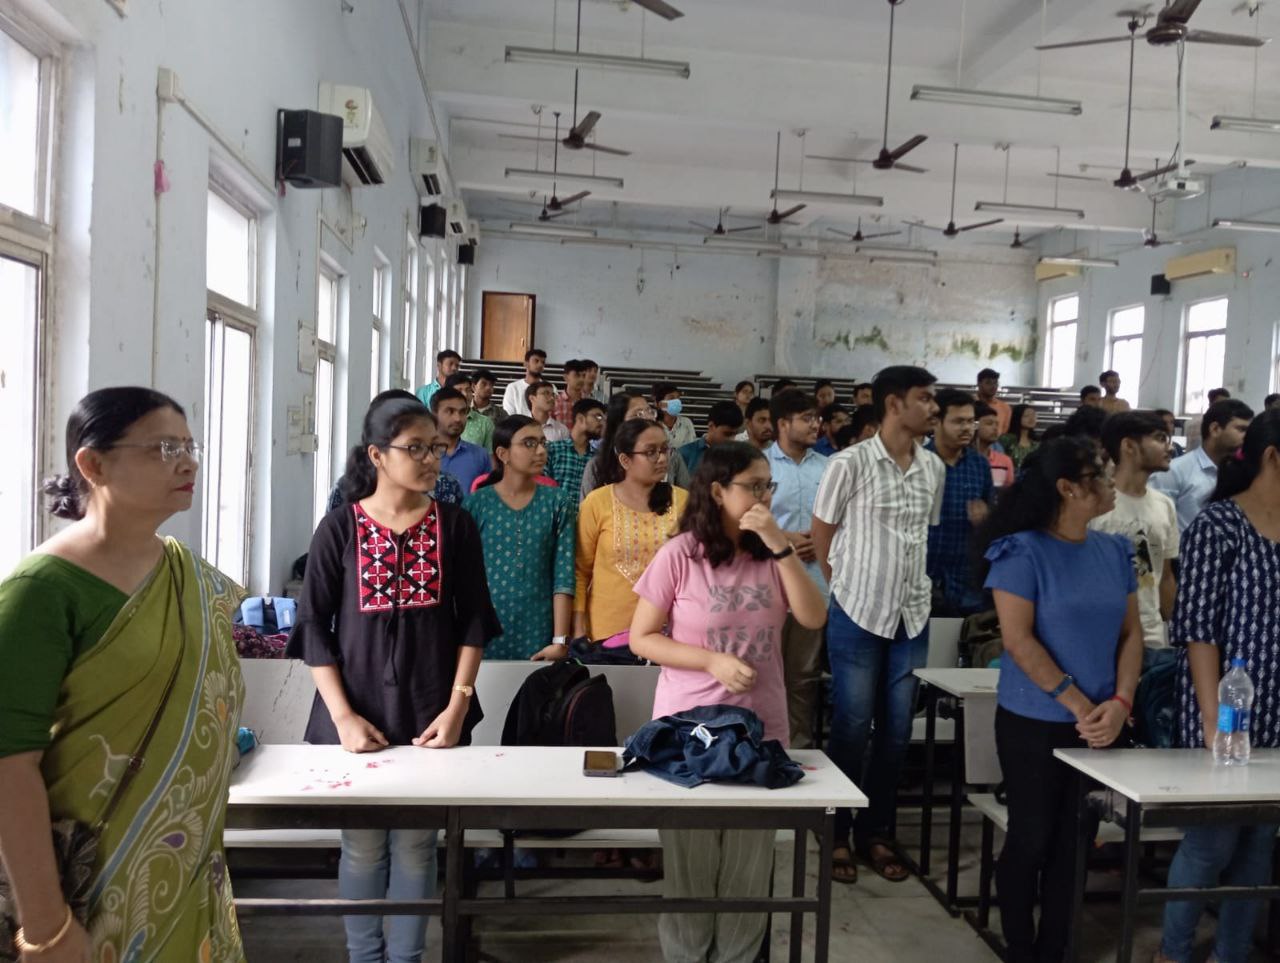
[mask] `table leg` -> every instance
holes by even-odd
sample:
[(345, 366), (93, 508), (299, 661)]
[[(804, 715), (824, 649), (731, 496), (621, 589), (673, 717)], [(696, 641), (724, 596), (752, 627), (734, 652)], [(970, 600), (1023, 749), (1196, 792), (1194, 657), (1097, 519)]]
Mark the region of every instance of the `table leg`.
[(950, 799), (950, 821), (948, 829), (948, 854), (946, 896), (946, 909), (954, 913), (958, 896), (959, 855), (963, 802), (966, 772), (964, 757), (964, 702), (958, 702), (955, 710), (953, 754), (954, 761)]
[(828, 960), (831, 919), (832, 879), (832, 859), (834, 844), (834, 827), (835, 811), (829, 808), (824, 814), (822, 828), (819, 839), (819, 853), (817, 890), (818, 906), (815, 923), (816, 927), (814, 957), (815, 963), (824, 963)]
[(446, 832), (446, 868), (444, 886), (442, 922), (442, 963), (465, 963), (466, 941), (459, 912), (459, 901), (462, 896), (465, 848), (460, 808), (455, 806), (448, 809)]
[[(802, 898), (805, 893), (807, 851), (806, 853), (808, 831), (803, 828), (797, 828), (794, 833), (792, 897)], [(791, 963), (801, 963), (803, 938), (804, 912), (799, 911), (791, 913), (791, 925), (789, 938), (790, 956)]]
[(924, 682), (926, 694), (925, 766), (921, 818), (920, 855), (918, 863), (919, 872), (922, 877), (929, 876), (930, 866), (932, 823), (932, 803), (935, 769), (935, 751), (937, 708), (939, 689)]
[(1127, 963), (1131, 958), (1136, 921), (1139, 865), (1141, 856), (1141, 841), (1142, 809), (1140, 803), (1128, 799), (1126, 809), (1125, 844), (1120, 937), (1116, 955), (1117, 963)]
[(1074, 871), (1074, 879), (1071, 897), (1071, 926), (1068, 938), (1067, 963), (1077, 963), (1080, 957), (1080, 936), (1082, 932), (1084, 900), (1087, 878), (1087, 856), (1091, 842), (1087, 814), (1087, 778), (1080, 771), (1073, 771), (1073, 789), (1076, 799)]
[(977, 912), (977, 920), (980, 927), (985, 930), (989, 927), (989, 923), (994, 854), (994, 824), (992, 820), (984, 817), (982, 829), (980, 864), (979, 897)]

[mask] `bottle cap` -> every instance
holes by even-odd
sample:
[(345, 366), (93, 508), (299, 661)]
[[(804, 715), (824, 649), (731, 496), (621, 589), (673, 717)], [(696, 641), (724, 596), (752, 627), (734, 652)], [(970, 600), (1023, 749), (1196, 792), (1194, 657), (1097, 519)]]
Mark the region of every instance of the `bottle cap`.
[(1242, 658), (1232, 658), (1230, 662), (1231, 667), (1235, 668), (1236, 667), (1244, 668), (1246, 665), (1246, 660)]

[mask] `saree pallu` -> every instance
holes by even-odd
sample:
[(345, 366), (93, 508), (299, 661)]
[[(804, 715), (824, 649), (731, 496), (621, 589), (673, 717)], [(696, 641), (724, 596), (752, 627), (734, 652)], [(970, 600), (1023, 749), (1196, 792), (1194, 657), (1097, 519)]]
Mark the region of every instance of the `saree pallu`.
[(229, 777), (237, 756), (235, 737), (245, 690), (232, 637), (232, 616), (242, 593), (238, 586), (174, 539), (166, 539), (164, 557), (151, 577), (127, 602), (101, 640), (74, 662), (63, 683), (49, 747), (41, 761), (53, 818), (96, 823), (154, 718), (157, 722), (142, 765), (126, 787), (100, 835), (89, 902), (89, 927), (96, 963), (215, 963), (244, 961), (222, 846)]

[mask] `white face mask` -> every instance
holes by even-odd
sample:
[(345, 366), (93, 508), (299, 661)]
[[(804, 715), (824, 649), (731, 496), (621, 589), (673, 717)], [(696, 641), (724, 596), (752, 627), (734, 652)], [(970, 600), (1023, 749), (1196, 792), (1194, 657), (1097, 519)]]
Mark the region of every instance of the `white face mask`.
[(662, 403), (662, 407), (666, 413), (673, 417), (679, 416), (683, 409), (682, 403), (680, 399), (673, 399)]

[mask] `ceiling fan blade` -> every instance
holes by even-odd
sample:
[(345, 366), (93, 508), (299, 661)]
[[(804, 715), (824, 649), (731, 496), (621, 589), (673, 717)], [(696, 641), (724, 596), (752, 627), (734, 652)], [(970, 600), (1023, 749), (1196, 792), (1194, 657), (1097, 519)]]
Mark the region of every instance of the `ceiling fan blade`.
[(1049, 172), (1045, 175), (1052, 178), (1094, 182), (1109, 182), (1110, 179), (1106, 178), (1083, 175)]
[(891, 231), (887, 232), (883, 232), (868, 234), (864, 235), (864, 240), (869, 240), (886, 237), (896, 236), (902, 234), (902, 231)]
[(978, 229), (995, 225), (1003, 222), (1004, 218), (999, 218), (973, 224), (958, 228), (959, 231), (964, 232)]
[(937, 227), (921, 222), (910, 222), (914, 226), (922, 229), (941, 233), (945, 233), (946, 229), (945, 228)]
[(873, 162), (871, 160), (858, 158), (841, 157), (826, 155), (810, 155), (806, 154), (805, 159), (824, 161), (839, 163), (847, 163), (868, 164)]
[(688, 222), (692, 225), (708, 232), (715, 232), (715, 227), (701, 222), (691, 220)]
[(761, 225), (752, 225), (725, 229), (725, 233), (733, 233), (760, 230)]
[(1162, 22), (1177, 22), (1186, 23), (1195, 12), (1202, 0), (1175, 0), (1161, 11), (1157, 19)]
[(499, 139), (512, 140), (527, 141), (550, 144), (554, 143), (554, 138), (549, 138), (539, 137), (532, 135), (524, 135), (505, 133), (499, 133)]
[(577, 126), (572, 129), (569, 133), (568, 138), (583, 140), (589, 135), (601, 118), (601, 113), (593, 110), (584, 116)]
[(1150, 179), (1164, 175), (1178, 169), (1179, 164), (1169, 164), (1156, 169), (1147, 171), (1134, 175), (1135, 181), (1141, 181)]
[(1129, 42), (1130, 38), (1128, 35), (1120, 37), (1104, 38), (1100, 38), (1052, 44), (1045, 44), (1037, 45), (1034, 49), (1041, 50), (1048, 50), (1063, 49), (1112, 43)]
[(1264, 46), (1269, 42), (1269, 38), (1256, 37), (1252, 36), (1200, 30), (1189, 30), (1184, 38), (1187, 42), (1252, 48)]
[(856, 240), (856, 235), (852, 233), (830, 227), (827, 228), (828, 232), (833, 233), (850, 240)]
[(560, 206), (563, 207), (575, 203), (588, 197), (592, 193), (589, 191), (581, 191), (561, 199), (560, 200)]
[(588, 142), (582, 145), (582, 149), (586, 149), (618, 156), (631, 156), (631, 151), (609, 147), (602, 145)]
[(805, 208), (807, 204), (798, 204), (782, 212), (777, 212), (777, 221), (784, 221)]
[(919, 146), (927, 140), (927, 135), (916, 135), (889, 153), (889, 155), (895, 162), (902, 157)]
[(894, 170), (911, 173), (922, 174), (928, 173), (927, 169), (905, 164), (895, 163), (893, 167)]
[(632, 0), (639, 6), (669, 21), (677, 19), (684, 16), (682, 12), (665, 2), (665, 0)]

